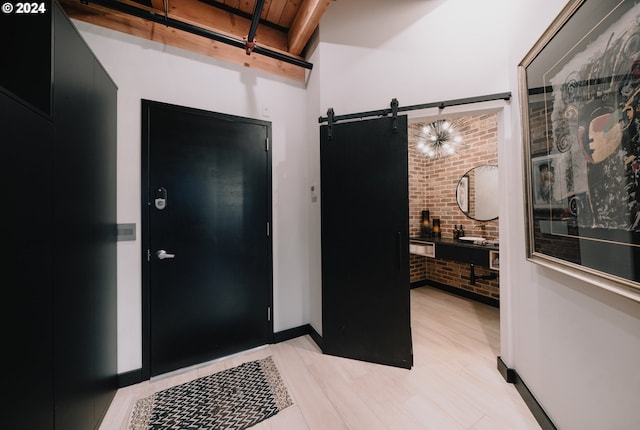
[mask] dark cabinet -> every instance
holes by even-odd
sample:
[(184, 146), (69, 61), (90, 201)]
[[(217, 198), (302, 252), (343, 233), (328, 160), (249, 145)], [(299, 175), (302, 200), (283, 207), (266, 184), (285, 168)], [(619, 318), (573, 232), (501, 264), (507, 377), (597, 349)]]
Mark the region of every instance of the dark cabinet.
[(492, 248), (456, 243), (449, 243), (442, 241), (436, 243), (436, 249), (435, 256), (436, 258), (456, 261), (462, 263), (467, 263), (485, 267), (489, 267), (489, 253)]
[[(52, 52), (51, 39), (52, 25), (52, 5), (51, 0), (45, 0), (36, 4), (44, 6), (44, 10), (38, 9), (37, 13), (25, 14), (5, 11), (4, 7), (17, 6), (14, 2), (3, 2), (3, 11), (0, 15), (0, 40), (4, 41), (2, 48), (2, 62), (0, 68), (0, 87), (5, 94), (10, 94), (20, 99), (22, 103), (48, 117), (51, 113), (51, 88), (52, 72), (51, 68)], [(22, 3), (27, 7), (37, 3)]]
[(55, 331), (56, 429), (89, 429), (94, 427), (96, 419), (105, 413), (103, 391), (115, 386), (116, 363), (115, 346), (116, 255), (115, 250), (116, 201), (115, 174), (116, 88), (61, 9), (54, 9), (54, 83), (53, 110), (55, 126), (54, 141), (54, 207), (55, 233), (54, 237)]
[(4, 201), (0, 216), (4, 228), (0, 254), (3, 279), (4, 300), (1, 314), (5, 372), (3, 387), (8, 398), (3, 409), (3, 427), (19, 430), (44, 429), (51, 428), (54, 410), (53, 397), (53, 286), (52, 282), (53, 264), (51, 256), (53, 252), (52, 222), (53, 200), (50, 186), (52, 182), (52, 166), (50, 161), (52, 154), (51, 138), (53, 127), (48, 119), (0, 91), (0, 175)]
[[(52, 32), (48, 42), (51, 91), (39, 90), (40, 97), (28, 99), (15, 89), (25, 88), (26, 84), (4, 81), (0, 87), (0, 138), (2, 187), (9, 199), (4, 199), (2, 218), (7, 233), (3, 245), (2, 265), (10, 300), (6, 299), (3, 326), (9, 334), (4, 350), (9, 354), (8, 402), (4, 407), (3, 426), (14, 430), (29, 429), (88, 430), (97, 428), (117, 389), (116, 320), (116, 110), (117, 88), (91, 52), (71, 22), (57, 4), (53, 4), (50, 15)], [(41, 82), (42, 69), (31, 70), (28, 63), (16, 62), (9, 64), (20, 71), (3, 75), (22, 80), (36, 79)], [(25, 21), (13, 41), (28, 40), (29, 24)], [(48, 105), (45, 97), (49, 92), (52, 96)]]

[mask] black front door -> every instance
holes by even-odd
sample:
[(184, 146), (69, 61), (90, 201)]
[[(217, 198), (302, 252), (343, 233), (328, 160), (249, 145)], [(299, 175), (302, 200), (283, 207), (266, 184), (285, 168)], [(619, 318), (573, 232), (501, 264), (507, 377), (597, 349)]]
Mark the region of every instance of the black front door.
[(321, 203), (323, 352), (333, 355), (407, 368), (413, 365), (410, 319), (410, 306), (408, 224), (408, 148), (406, 115), (397, 119), (385, 118), (336, 124), (321, 127)]
[(271, 311), (272, 295), (272, 265), (270, 228), (271, 200), (271, 166), (267, 140), (270, 136), (270, 124), (265, 122), (153, 102), (144, 100), (143, 105), (143, 248), (146, 269), (143, 273), (145, 335), (143, 354), (143, 370), (153, 376), (268, 343), (272, 335)]

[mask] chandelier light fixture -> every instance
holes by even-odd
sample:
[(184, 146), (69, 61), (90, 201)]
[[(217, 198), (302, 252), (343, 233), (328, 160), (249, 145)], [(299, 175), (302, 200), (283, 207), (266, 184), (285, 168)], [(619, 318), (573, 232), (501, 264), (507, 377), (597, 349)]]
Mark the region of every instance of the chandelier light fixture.
[(417, 147), (425, 156), (435, 159), (443, 158), (456, 153), (463, 145), (463, 139), (454, 122), (442, 119), (436, 121), (421, 128), (417, 134)]

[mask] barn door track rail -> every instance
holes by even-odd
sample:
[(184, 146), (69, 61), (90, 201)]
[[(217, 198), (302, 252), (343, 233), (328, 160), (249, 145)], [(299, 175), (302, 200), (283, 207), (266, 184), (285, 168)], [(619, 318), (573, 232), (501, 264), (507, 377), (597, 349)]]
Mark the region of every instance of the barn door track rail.
[(392, 99), (389, 108), (371, 111), (341, 115), (336, 116), (333, 108), (328, 108), (326, 117), (319, 117), (319, 124), (328, 123), (328, 138), (332, 141), (332, 132), (333, 124), (342, 120), (363, 119), (369, 117), (383, 117), (391, 114), (394, 118), (393, 131), (397, 133), (397, 113), (432, 108), (437, 108), (441, 110), (447, 107), (490, 101), (499, 100), (509, 101), (511, 98), (511, 92), (506, 92), (488, 95), (466, 98), (413, 105), (400, 107), (397, 98)]

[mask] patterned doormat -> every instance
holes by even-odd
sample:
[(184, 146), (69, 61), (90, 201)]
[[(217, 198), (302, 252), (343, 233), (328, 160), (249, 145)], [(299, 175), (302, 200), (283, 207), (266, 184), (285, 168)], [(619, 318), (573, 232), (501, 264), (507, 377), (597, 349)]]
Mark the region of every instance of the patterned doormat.
[(248, 428), (276, 414), (293, 403), (271, 356), (263, 359), (245, 363), (235, 367), (173, 387), (157, 392), (136, 402), (130, 421), (129, 430), (196, 430), (239, 430)]

